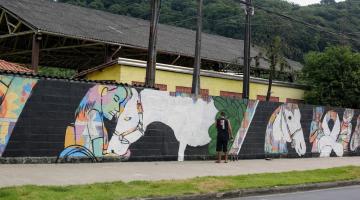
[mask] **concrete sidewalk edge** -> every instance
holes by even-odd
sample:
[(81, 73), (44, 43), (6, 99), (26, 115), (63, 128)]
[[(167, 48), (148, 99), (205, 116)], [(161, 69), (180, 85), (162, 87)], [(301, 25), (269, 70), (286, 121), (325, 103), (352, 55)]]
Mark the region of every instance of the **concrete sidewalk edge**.
[(283, 193), (290, 193), (294, 192), (307, 191), (332, 188), (349, 186), (360, 185), (360, 180), (354, 180), (350, 181), (345, 181), (331, 182), (319, 183), (307, 184), (288, 186), (283, 186), (268, 188), (243, 189), (234, 191), (214, 193), (194, 195), (176, 196), (152, 198), (138, 198), (135, 200), (200, 200), (221, 199), (225, 199), (243, 197), (263, 195), (267, 195)]

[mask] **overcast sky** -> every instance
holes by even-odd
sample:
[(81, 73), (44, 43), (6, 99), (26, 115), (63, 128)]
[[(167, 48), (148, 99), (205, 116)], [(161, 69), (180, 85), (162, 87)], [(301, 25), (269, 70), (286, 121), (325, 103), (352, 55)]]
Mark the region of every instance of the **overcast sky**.
[[(321, 0), (287, 0), (287, 1), (296, 3), (297, 4), (302, 5), (306, 5), (320, 3)], [(343, 1), (345, 0), (336, 0), (338, 2)]]

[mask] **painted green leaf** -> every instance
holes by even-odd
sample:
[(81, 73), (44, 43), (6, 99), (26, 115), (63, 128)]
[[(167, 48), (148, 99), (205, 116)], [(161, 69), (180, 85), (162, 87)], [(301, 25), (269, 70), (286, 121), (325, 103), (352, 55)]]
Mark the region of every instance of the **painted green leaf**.
[[(214, 104), (218, 111), (216, 118), (219, 118), (221, 112), (225, 113), (228, 120), (230, 121), (233, 132), (233, 136), (235, 137), (235, 135), (241, 126), (241, 123), (243, 119), (243, 116), (246, 110), (247, 106), (247, 101), (238, 99), (233, 99), (222, 97), (213, 97)], [(217, 133), (215, 121), (214, 122), (214, 123), (208, 130), (211, 141), (209, 145), (209, 154), (211, 155), (215, 155), (216, 153), (216, 141)], [(233, 144), (229, 142), (229, 149), (232, 145)]]

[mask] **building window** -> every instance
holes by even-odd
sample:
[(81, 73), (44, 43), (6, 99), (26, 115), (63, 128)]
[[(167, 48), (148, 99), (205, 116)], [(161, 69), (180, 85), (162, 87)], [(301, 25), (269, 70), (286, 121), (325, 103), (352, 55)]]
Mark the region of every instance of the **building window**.
[(304, 100), (295, 99), (287, 98), (286, 101), (286, 103), (292, 103), (299, 104), (303, 104), (304, 102)]
[(231, 92), (225, 91), (220, 91), (220, 96), (225, 97), (238, 98), (242, 98), (242, 93)]
[[(266, 101), (266, 96), (261, 95), (257, 95), (257, 100), (262, 101)], [(279, 97), (277, 97), (271, 96), (270, 98), (270, 102), (279, 102)]]
[[(191, 90), (192, 88), (190, 87), (176, 86), (176, 93), (182, 93), (191, 94)], [(207, 89), (200, 89), (200, 95), (203, 97), (209, 96), (209, 90)]]
[[(155, 84), (155, 88), (157, 88), (161, 91), (167, 91), (167, 85), (165, 84)], [(132, 81), (132, 85), (144, 86), (145, 84), (144, 82), (134, 81)]]

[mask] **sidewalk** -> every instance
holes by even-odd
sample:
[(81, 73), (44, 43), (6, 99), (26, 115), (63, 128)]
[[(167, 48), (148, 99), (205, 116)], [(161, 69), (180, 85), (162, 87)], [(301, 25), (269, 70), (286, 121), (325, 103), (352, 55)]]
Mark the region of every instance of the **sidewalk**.
[(22, 185), (66, 185), (85, 184), (103, 182), (142, 180), (184, 179), (202, 176), (223, 176), (247, 174), (274, 172), (283, 172), (296, 170), (300, 171), (305, 170), (330, 168), (351, 165), (360, 166), (360, 157), (345, 157), (341, 158), (320, 158), (286, 159), (276, 159), (271, 161), (261, 160), (241, 160), (233, 162), (217, 164), (212, 161), (196, 161), (174, 162), (132, 162), (114, 163), (82, 164), (33, 164), (23, 165), (19, 164), (13, 165), (0, 165), (0, 187), (4, 187)]

